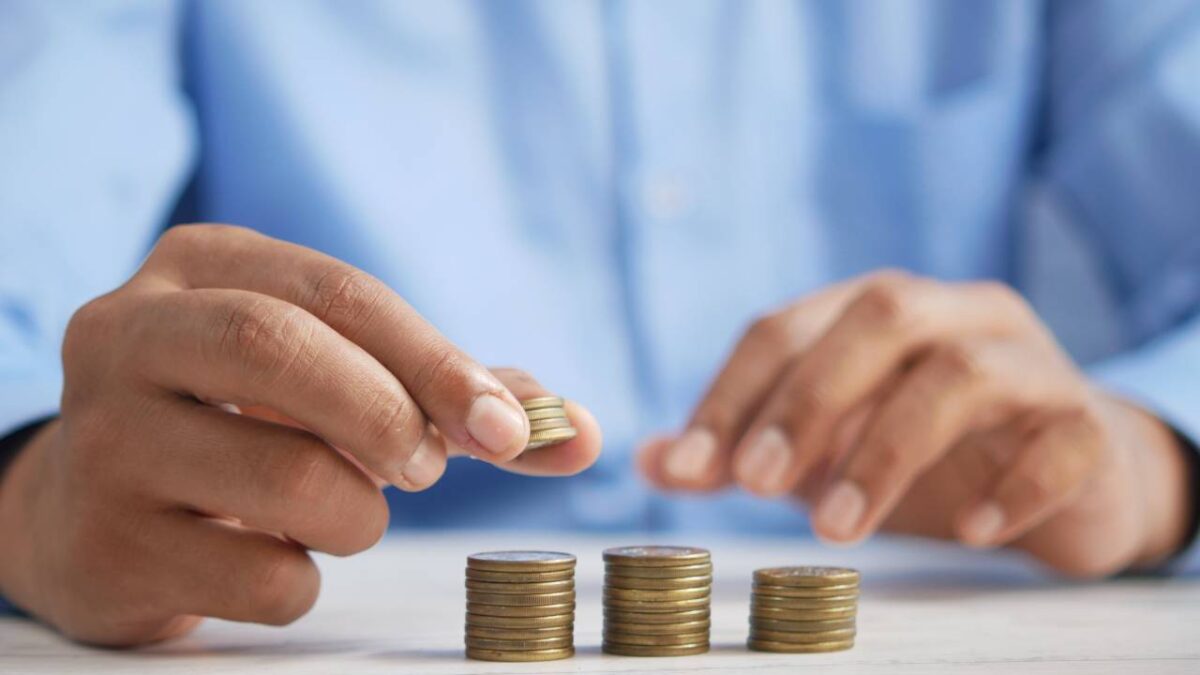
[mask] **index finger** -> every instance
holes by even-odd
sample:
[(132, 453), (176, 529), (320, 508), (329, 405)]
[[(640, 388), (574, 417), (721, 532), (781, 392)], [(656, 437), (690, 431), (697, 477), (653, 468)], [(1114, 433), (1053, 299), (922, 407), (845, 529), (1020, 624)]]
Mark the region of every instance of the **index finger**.
[(171, 278), (184, 287), (245, 290), (272, 296), (301, 308), (361, 347), (395, 375), (440, 433), (455, 445), (490, 461), (507, 461), (521, 452), (528, 438), (528, 425), (519, 403), (497, 378), (440, 334), (416, 310), (382, 282), (344, 262), (305, 247), (276, 240), (244, 228), (202, 225), (171, 228), (144, 267), (151, 274)]

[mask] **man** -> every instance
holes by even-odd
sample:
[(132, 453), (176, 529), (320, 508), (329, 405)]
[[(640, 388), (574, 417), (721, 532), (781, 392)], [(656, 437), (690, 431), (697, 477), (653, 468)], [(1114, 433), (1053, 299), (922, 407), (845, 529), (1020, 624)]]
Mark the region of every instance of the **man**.
[[(756, 2), (156, 3), (131, 1), (105, 4), (9, 2), (0, 5), (0, 224), (0, 431), (11, 459), (0, 485), (0, 594), (78, 640), (126, 646), (184, 634), (204, 616), (284, 624), (310, 608), (319, 582), (306, 550), (358, 553), (380, 537), (389, 517), (378, 487), (393, 484), (392, 522), (415, 527), (489, 524), (607, 529), (736, 527), (799, 537), (806, 519), (795, 498), (813, 504), (812, 529), (827, 540), (855, 542), (881, 529), (1024, 550), (1056, 571), (1085, 577), (1167, 565), (1187, 548), (1194, 526), (1193, 438), (1200, 427), (1200, 201), (1193, 186), (1200, 167), (1200, 14), (1192, 2)], [(1091, 302), (1048, 313), (1087, 364), (1072, 360), (1012, 284), (1032, 287), (1027, 262), (1050, 259), (1051, 287), (1069, 288), (1076, 259), (1023, 239), (1066, 223), (1091, 257)], [(580, 404), (569, 410), (581, 436), (566, 446), (520, 454), (528, 432), (516, 402), (549, 390), (587, 403), (606, 433)], [(745, 490), (702, 501), (650, 493), (631, 469), (634, 446), (651, 430), (682, 428), (644, 443), (636, 463), (654, 486), (676, 491)], [(544, 377), (545, 388), (528, 374), (482, 364), (519, 364)], [(167, 230), (163, 222), (229, 222)], [(446, 468), (455, 454), (485, 460)]]

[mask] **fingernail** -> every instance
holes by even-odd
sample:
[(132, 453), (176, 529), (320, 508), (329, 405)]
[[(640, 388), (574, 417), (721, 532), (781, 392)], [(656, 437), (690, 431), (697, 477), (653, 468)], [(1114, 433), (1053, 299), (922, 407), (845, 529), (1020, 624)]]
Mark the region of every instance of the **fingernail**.
[(466, 427), (472, 438), (487, 451), (499, 455), (510, 451), (520, 444), (525, 435), (526, 418), (523, 412), (495, 395), (483, 394), (476, 398), (467, 416)]
[(977, 506), (964, 517), (961, 523), (961, 535), (967, 544), (978, 546), (985, 546), (992, 542), (1004, 525), (1004, 512), (997, 503), (992, 501), (987, 501)]
[(840, 538), (847, 538), (852, 535), (866, 508), (866, 499), (862, 489), (852, 482), (843, 480), (835, 484), (819, 503), (813, 517), (814, 523), (821, 530)]
[(760, 493), (769, 494), (781, 491), (784, 487), (785, 474), (791, 462), (791, 450), (785, 434), (778, 427), (767, 427), (761, 431), (739, 458), (736, 467), (739, 481), (742, 485)]
[(441, 459), (432, 447), (429, 438), (423, 438), (403, 468), (401, 472), (406, 483), (405, 488), (415, 490), (423, 489), (431, 485), (439, 479), (442, 473), (444, 465)]
[(691, 482), (701, 478), (707, 471), (717, 450), (717, 442), (715, 436), (707, 429), (695, 428), (687, 431), (667, 450), (664, 466), (665, 472), (671, 477), (679, 481)]

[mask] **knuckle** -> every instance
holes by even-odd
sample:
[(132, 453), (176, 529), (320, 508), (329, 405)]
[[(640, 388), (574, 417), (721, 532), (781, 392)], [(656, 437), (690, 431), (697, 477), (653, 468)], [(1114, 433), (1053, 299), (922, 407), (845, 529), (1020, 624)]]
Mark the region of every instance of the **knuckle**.
[(234, 304), (220, 316), (218, 350), (221, 355), (229, 355), (253, 365), (259, 371), (254, 375), (261, 376), (276, 371), (282, 371), (303, 361), (310, 347), (312, 332), (301, 327), (304, 322), (301, 309), (285, 305), (275, 305), (262, 301), (250, 300)]
[(868, 453), (864, 453), (862, 474), (884, 477), (892, 477), (902, 474), (909, 461), (909, 454), (905, 448), (896, 441), (889, 438), (884, 438), (876, 442)]
[(332, 471), (332, 454), (322, 448), (314, 448), (291, 454), (284, 465), (277, 473), (277, 490), (280, 503), (286, 505), (289, 512), (304, 512), (319, 513), (325, 511), (318, 506), (331, 494), (336, 494), (338, 488), (339, 476), (337, 471)]
[(425, 422), (424, 416), (417, 407), (396, 391), (388, 390), (381, 390), (374, 395), (364, 407), (358, 426), (367, 441), (374, 446), (391, 447), (390, 441), (398, 439), (400, 447), (405, 448), (408, 453), (414, 450), (424, 432)]
[(981, 356), (974, 346), (961, 342), (950, 342), (938, 345), (934, 350), (932, 357), (937, 379), (940, 386), (956, 383), (971, 383), (979, 381), (985, 377), (985, 371)]
[(286, 625), (303, 616), (315, 602), (319, 586), (319, 577), (315, 567), (305, 554), (295, 550), (286, 550), (265, 557), (251, 572), (250, 586), (255, 608), (265, 623), (272, 625)]
[(797, 376), (788, 387), (788, 399), (792, 417), (796, 419), (810, 422), (836, 416), (841, 408), (838, 398), (830, 387), (819, 381), (813, 381), (811, 377)]
[(82, 365), (93, 352), (92, 347), (98, 343), (102, 344), (106, 342), (105, 337), (111, 333), (116, 307), (111, 293), (94, 299), (86, 303), (74, 312), (67, 324), (62, 347), (62, 357), (66, 370), (73, 370), (77, 365)]
[(417, 399), (423, 401), (437, 398), (436, 387), (441, 386), (453, 386), (452, 383), (461, 382), (466, 369), (465, 358), (453, 348), (447, 345), (436, 345), (428, 352), (422, 364), (416, 370), (411, 380), (412, 392)]
[(889, 275), (869, 281), (854, 302), (853, 311), (860, 316), (870, 325), (883, 329), (894, 329), (906, 326), (914, 319), (914, 311), (910, 293), (908, 290), (909, 282), (899, 282)]
[(364, 326), (377, 310), (386, 289), (383, 284), (364, 272), (349, 266), (334, 265), (314, 282), (312, 290), (314, 314), (325, 323), (345, 328)]
[(789, 348), (792, 342), (790, 334), (788, 318), (783, 311), (764, 315), (754, 320), (746, 330), (743, 340), (764, 349), (774, 351), (785, 350)]
[(385, 535), (389, 526), (390, 514), (385, 497), (378, 490), (370, 489), (366, 499), (355, 499), (352, 508), (346, 509), (353, 512), (354, 527), (346, 528), (346, 540), (343, 545), (328, 552), (335, 555), (352, 555), (369, 549), (381, 540)]

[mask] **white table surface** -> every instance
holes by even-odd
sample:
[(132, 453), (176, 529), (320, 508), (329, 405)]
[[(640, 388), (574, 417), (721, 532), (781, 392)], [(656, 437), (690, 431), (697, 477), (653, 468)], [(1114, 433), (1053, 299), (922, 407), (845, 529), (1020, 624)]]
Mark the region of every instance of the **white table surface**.
[[(312, 613), (289, 627), (275, 628), (209, 620), (186, 639), (136, 651), (97, 650), (72, 644), (30, 621), (0, 618), (0, 673), (141, 672), (184, 673), (627, 673), (647, 671), (689, 673), (1010, 673), (1200, 673), (1200, 581), (1133, 579), (1085, 584), (1054, 581), (1014, 556), (972, 553), (948, 546), (913, 542), (881, 542), (854, 549), (830, 549), (813, 543), (697, 536), (673, 541), (711, 548), (714, 560), (712, 652), (704, 655), (672, 658), (617, 657), (600, 653), (602, 548), (649, 541), (638, 536), (585, 537), (529, 533), (417, 535), (396, 532), (376, 549), (349, 559), (319, 558), (323, 574), (322, 596)], [(463, 658), (464, 557), (472, 552), (507, 548), (539, 548), (572, 552), (580, 557), (577, 575), (576, 658), (546, 663), (488, 663)], [(839, 564), (857, 567), (863, 574), (856, 647), (845, 653), (803, 655), (761, 654), (745, 649), (751, 570), (779, 564)]]

